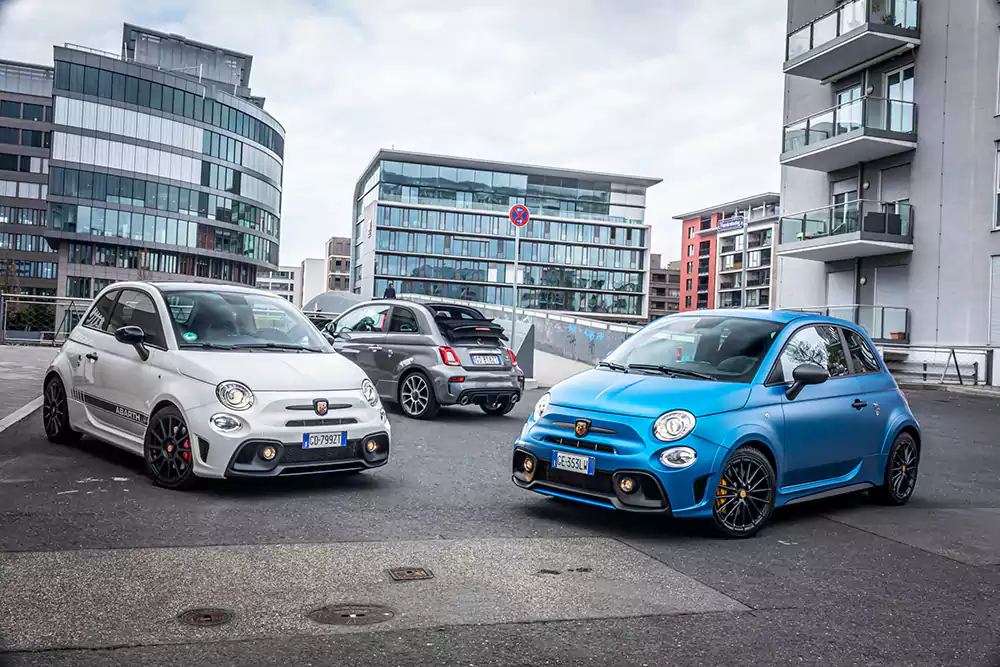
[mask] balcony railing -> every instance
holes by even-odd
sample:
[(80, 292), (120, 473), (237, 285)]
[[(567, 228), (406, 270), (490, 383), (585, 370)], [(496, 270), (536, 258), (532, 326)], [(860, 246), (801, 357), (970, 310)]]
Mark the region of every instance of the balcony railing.
[(899, 237), (899, 242), (909, 242), (912, 238), (912, 206), (905, 202), (896, 202), (890, 203), (867, 200), (857, 200), (814, 210), (791, 216), (780, 218), (780, 245), (857, 233), (878, 234)]
[(826, 44), (841, 36), (867, 24), (886, 26), (915, 31), (919, 28), (918, 0), (851, 0), (788, 35), (787, 39), (786, 60), (790, 60)]
[(912, 102), (868, 96), (850, 101), (785, 126), (783, 152), (786, 153), (817, 145), (833, 138), (864, 129), (915, 135), (917, 126), (917, 106)]
[(847, 320), (864, 328), (875, 342), (909, 342), (909, 313), (906, 307), (895, 307), (853, 304), (855, 305), (808, 307), (787, 309), (792, 311), (807, 312)]

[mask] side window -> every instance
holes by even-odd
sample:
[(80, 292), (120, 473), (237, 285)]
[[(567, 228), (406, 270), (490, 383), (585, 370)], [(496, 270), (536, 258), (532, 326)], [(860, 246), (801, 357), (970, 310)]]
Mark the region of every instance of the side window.
[(777, 364), (770, 378), (771, 382), (792, 382), (794, 368), (802, 364), (811, 363), (827, 369), (831, 378), (848, 375), (848, 366), (837, 327), (825, 325), (818, 325), (804, 328), (796, 332), (784, 347)]
[(375, 333), (384, 331), (387, 316), (390, 306), (364, 306), (346, 314), (337, 321), (337, 330), (342, 331), (362, 333)]
[(843, 329), (854, 368), (855, 374), (877, 373), (882, 371), (877, 356), (862, 336), (853, 330), (847, 329)]
[(110, 319), (109, 330), (113, 332), (123, 326), (137, 326), (143, 329), (146, 336), (146, 342), (155, 347), (166, 348), (165, 339), (159, 315), (150, 296), (142, 292), (131, 290), (123, 290)]
[(417, 320), (413, 312), (407, 308), (395, 307), (392, 311), (389, 328), (389, 332), (408, 333), (417, 333), (419, 330)]
[(108, 331), (107, 327), (119, 290), (112, 290), (100, 297), (92, 308), (88, 313), (83, 321), (83, 326), (100, 331)]

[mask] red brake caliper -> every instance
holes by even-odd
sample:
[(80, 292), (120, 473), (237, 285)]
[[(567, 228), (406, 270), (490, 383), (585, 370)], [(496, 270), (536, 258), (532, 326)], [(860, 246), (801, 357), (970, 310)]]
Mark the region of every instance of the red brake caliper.
[(190, 440), (186, 439), (182, 444), (181, 448), (182, 448), (181, 456), (186, 462), (190, 463), (192, 459), (191, 455), (190, 444)]

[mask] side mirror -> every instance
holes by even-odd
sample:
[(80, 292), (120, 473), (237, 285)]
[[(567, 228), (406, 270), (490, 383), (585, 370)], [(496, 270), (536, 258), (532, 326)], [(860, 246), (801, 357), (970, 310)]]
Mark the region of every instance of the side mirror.
[(796, 367), (793, 371), (793, 381), (786, 391), (786, 397), (790, 400), (794, 400), (806, 385), (812, 385), (821, 384), (829, 379), (829, 374), (827, 370), (815, 364), (809, 363), (805, 363)]
[(149, 356), (149, 352), (144, 344), (145, 334), (141, 327), (131, 325), (118, 328), (114, 333), (115, 339), (121, 343), (133, 346), (143, 361), (147, 360)]

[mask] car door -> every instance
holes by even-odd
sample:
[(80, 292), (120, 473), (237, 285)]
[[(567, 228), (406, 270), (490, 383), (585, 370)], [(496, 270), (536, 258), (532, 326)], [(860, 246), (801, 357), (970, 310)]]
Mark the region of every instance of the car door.
[(429, 331), (422, 325), (413, 309), (397, 305), (392, 308), (387, 331), (382, 349), (375, 352), (376, 376), (370, 376), (382, 396), (396, 397), (398, 382), (397, 368), (408, 359), (411, 359), (434, 344)]
[(863, 427), (863, 438), (857, 441), (857, 457), (873, 456), (881, 453), (889, 424), (889, 419), (900, 401), (895, 381), (885, 369), (871, 346), (862, 334), (844, 326), (843, 331), (853, 374), (859, 385), (859, 410)]
[[(784, 463), (779, 482), (785, 492), (790, 487), (833, 479), (848, 474), (857, 463), (855, 443), (864, 436), (862, 419), (853, 403), (858, 400), (859, 386), (857, 378), (851, 375), (845, 347), (838, 327), (829, 325), (807, 325), (794, 332), (784, 346), (768, 379), (768, 385), (780, 390), (779, 401), (784, 415), (784, 432), (783, 441)], [(791, 401), (783, 392), (791, 382), (794, 369), (805, 362), (819, 365), (829, 372), (831, 378), (820, 384), (807, 386)]]
[(355, 308), (345, 313), (332, 323), (335, 337), (332, 343), (335, 349), (362, 368), (370, 376), (377, 373), (375, 353), (382, 349), (385, 338), (385, 332), (390, 306), (379, 304), (367, 304)]
[(99, 358), (98, 352), (103, 349), (109, 335), (107, 325), (121, 290), (109, 290), (98, 297), (79, 325), (71, 333), (65, 342), (63, 350), (71, 368), (71, 375), (68, 382), (67, 390), (74, 419), (82, 415), (86, 422), (94, 423), (104, 421), (105, 417), (104, 412), (98, 413), (87, 402), (94, 394), (94, 386)]
[[(110, 426), (140, 442), (132, 444), (140, 445), (148, 424), (150, 404), (159, 386), (158, 377), (167, 353), (167, 347), (161, 315), (151, 294), (141, 289), (128, 288), (121, 291), (107, 326), (108, 336), (104, 337), (98, 356), (94, 392)], [(114, 337), (114, 331), (125, 326), (139, 326), (145, 334), (145, 346), (150, 356), (144, 361), (134, 346), (118, 342)]]

